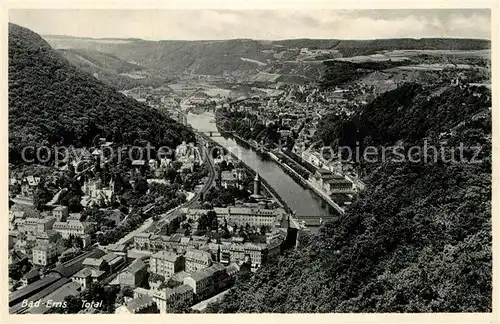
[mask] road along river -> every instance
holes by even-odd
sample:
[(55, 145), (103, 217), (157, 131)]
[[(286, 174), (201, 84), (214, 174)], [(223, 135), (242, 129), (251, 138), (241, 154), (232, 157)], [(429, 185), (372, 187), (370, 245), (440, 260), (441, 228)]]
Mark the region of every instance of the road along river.
[[(263, 157), (250, 148), (246, 148), (239, 145), (234, 139), (215, 136), (211, 138), (233, 153), (254, 170), (271, 185), (287, 204), (296, 214), (299, 220), (301, 216), (316, 216), (319, 220), (322, 216), (331, 215), (336, 215), (335, 211), (312, 191), (301, 186), (284, 171), (278, 164), (271, 160)], [(198, 115), (189, 113), (187, 116), (187, 121), (193, 128), (203, 132), (207, 132), (212, 131), (218, 134), (217, 127), (213, 122), (214, 114), (207, 112)]]

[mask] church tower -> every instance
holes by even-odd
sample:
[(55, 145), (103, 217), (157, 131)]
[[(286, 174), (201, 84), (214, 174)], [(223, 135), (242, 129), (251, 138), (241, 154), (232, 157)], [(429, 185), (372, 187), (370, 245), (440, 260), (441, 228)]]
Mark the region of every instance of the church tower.
[(261, 184), (260, 178), (258, 173), (256, 173), (256, 175), (254, 179), (254, 190), (253, 195), (257, 196), (260, 195), (260, 182)]

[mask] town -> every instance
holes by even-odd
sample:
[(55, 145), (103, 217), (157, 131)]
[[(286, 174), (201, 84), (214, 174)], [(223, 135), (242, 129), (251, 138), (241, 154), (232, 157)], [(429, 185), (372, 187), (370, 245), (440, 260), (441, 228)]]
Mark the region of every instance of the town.
[[(65, 307), (54, 307), (54, 300), (66, 306), (68, 297), (80, 296), (93, 285), (118, 288), (123, 295), (120, 302), (112, 305), (118, 313), (132, 313), (151, 312), (151, 307), (164, 314), (176, 307), (191, 307), (227, 290), (234, 282), (236, 274), (242, 271), (252, 272), (287, 249), (294, 247), (299, 225), (280, 203), (274, 199), (261, 183), (259, 175), (244, 167), (235, 158), (200, 135), (197, 144), (183, 142), (168, 155), (161, 155), (149, 160), (129, 160), (119, 161), (105, 156), (106, 148), (114, 148), (114, 143), (99, 138), (95, 147), (71, 149), (71, 155), (56, 167), (44, 168), (39, 176), (20, 173), (11, 174), (11, 209), (9, 213), (9, 267), (11, 292), (9, 302), (11, 312), (22, 313), (64, 312)], [(81, 307), (80, 312), (101, 312), (103, 307)]]
[[(153, 10), (145, 16), (138, 10), (102, 19), (92, 11), (66, 14), (78, 23), (83, 13), (100, 21), (96, 28), (80, 22), (81, 36), (76, 36), (55, 11), (37, 10), (9, 12), (8, 224), (8, 290), (10, 314), (119, 314), (433, 312), (491, 312), (491, 210), (492, 124), (490, 11), (437, 9), (438, 13), (422, 10), (416, 13), (366, 10), (282, 14), (275, 11), (187, 11)], [(391, 34), (380, 33), (380, 22), (399, 23), (404, 18), (418, 17), (422, 28)], [(324, 35), (303, 37), (260, 27), (264, 21)], [(369, 28), (374, 27), (369, 39), (349, 39), (350, 33)], [(219, 30), (206, 17), (228, 18)], [(449, 153), (450, 160), (442, 155), (427, 161), (428, 151)], [(470, 21), (480, 31), (451, 22)], [(148, 34), (137, 35), (136, 17)], [(337, 38), (344, 25), (349, 29), (346, 39)], [(357, 29), (356, 17), (362, 17), (367, 25)], [(60, 25), (40, 24), (49, 17)], [(99, 26), (110, 24), (107, 36)], [(164, 25), (165, 20), (184, 28)]]

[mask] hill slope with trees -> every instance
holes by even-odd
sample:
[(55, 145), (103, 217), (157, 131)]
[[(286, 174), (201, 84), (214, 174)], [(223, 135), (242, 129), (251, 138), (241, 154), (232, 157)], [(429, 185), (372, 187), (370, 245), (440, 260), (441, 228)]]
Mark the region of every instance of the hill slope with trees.
[[(400, 50), (408, 49), (415, 50), (431, 49), (436, 50), (474, 50), (491, 49), (491, 44), (490, 40), (469, 39), (428, 38), (422, 39), (387, 39), (365, 40), (309, 39), (299, 39), (272, 41), (265, 41), (246, 39), (185, 41), (170, 40), (160, 41), (152, 41), (128, 39), (109, 41), (98, 39), (46, 36), (45, 39), (56, 48), (90, 49), (111, 54), (127, 62), (135, 62), (144, 67), (157, 69), (175, 75), (181, 74), (187, 71), (195, 74), (212, 75), (232, 75), (240, 78), (255, 75), (258, 71), (288, 75), (288, 74), (315, 77), (320, 75), (310, 75), (317, 72), (321, 73), (323, 67), (301, 59), (301, 48), (307, 48), (313, 50), (326, 50), (338, 53), (343, 57), (374, 54), (381, 51)], [(297, 68), (297, 61), (304, 65), (307, 69)], [(321, 61), (321, 54), (317, 59)]]
[(36, 148), (42, 145), (89, 146), (96, 137), (105, 137), (110, 141), (125, 144), (132, 144), (138, 140), (148, 141), (154, 146), (176, 146), (183, 140), (193, 140), (195, 135), (184, 126), (167, 117), (162, 113), (125, 96), (86, 73), (73, 66), (37, 34), (25, 28), (9, 23), (9, 162), (16, 164), (21, 162), (21, 153), (24, 147), (31, 146)]
[[(390, 155), (385, 160), (372, 163), (365, 177), (367, 187), (353, 202), (344, 216), (323, 226), (318, 234), (300, 233), (299, 247), (258, 270), (253, 277), (239, 278), (235, 286), (221, 302), (209, 305), (207, 312), (231, 313), (236, 312), (446, 312), (488, 312), (492, 310), (491, 195), (491, 92), (485, 88), (467, 87), (452, 87), (438, 94), (414, 84), (409, 84), (384, 94), (351, 117), (332, 117), (320, 127), (326, 144), (348, 145), (357, 140), (376, 146), (401, 144), (406, 150), (426, 140), (439, 151), (445, 149), (447, 161), (453, 153), (458, 162), (426, 161), (412, 153), (413, 160), (395, 161)], [(451, 153), (451, 148), (458, 148), (462, 142), (465, 147), (480, 146), (480, 153), (472, 160), (477, 149), (465, 149), (465, 162), (458, 161), (458, 152)]]
[[(143, 67), (124, 61), (113, 55), (97, 51), (86, 49), (60, 49), (59, 51), (70, 63), (84, 71), (92, 74), (95, 78), (112, 87), (119, 90), (131, 89), (140, 86), (166, 86), (170, 80), (168, 79), (150, 76)], [(128, 73), (141, 73), (141, 75), (134, 76)]]

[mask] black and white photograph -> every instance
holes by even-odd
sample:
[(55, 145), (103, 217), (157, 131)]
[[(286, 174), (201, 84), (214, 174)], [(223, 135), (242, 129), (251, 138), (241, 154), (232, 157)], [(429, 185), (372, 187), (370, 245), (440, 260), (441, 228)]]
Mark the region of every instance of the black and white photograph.
[(492, 147), (492, 60), (494, 19), (491, 8), (368, 9), (286, 8), (279, 9), (47, 8), (14, 8), (8, 9), (8, 85), (8, 105), (3, 112), (8, 132), (5, 194), (8, 200), (8, 266), (3, 288), (8, 290), (8, 314), (42, 315), (67, 314), (167, 314), (308, 313), (489, 313), (493, 312)]

